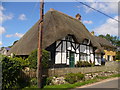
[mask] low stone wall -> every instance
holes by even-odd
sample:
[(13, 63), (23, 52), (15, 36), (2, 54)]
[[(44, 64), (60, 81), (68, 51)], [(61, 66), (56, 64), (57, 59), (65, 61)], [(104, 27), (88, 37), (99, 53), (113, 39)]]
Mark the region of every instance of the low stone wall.
[[(120, 62), (114, 62), (116, 61), (112, 62), (106, 62), (106, 65), (105, 66), (101, 66), (87, 67), (72, 68), (54, 68), (46, 70), (44, 70), (41, 72), (45, 75), (50, 76), (56, 76), (54, 75), (60, 76), (64, 76), (65, 74), (72, 73), (79, 73), (80, 72), (85, 74), (88, 73), (98, 72), (105, 71), (118, 71), (120, 74)], [(20, 73), (22, 77), (26, 78), (27, 77), (32, 77), (30, 78), (34, 77), (38, 77), (36, 75), (36, 70), (24, 69), (26, 70), (24, 70)]]
[(90, 67), (86, 67), (72, 68), (53, 68), (48, 70), (48, 76), (56, 76), (54, 75), (62, 76), (68, 73), (80, 73), (78, 72), (85, 73), (97, 72), (104, 71), (118, 71), (120, 69), (119, 64), (120, 66), (120, 62), (116, 62), (115, 61), (111, 62), (106, 62), (106, 65), (104, 66), (98, 66)]

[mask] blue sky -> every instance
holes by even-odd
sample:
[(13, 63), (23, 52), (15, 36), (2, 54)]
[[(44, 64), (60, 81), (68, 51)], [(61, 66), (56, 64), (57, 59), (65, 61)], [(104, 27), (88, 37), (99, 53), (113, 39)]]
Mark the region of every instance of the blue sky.
[[(2, 35), (2, 40), (0, 41), (0, 45), (5, 47), (8, 46), (12, 45), (15, 40), (19, 40), (34, 24), (38, 21), (39, 17), (39, 2), (5, 2), (0, 5), (0, 21), (2, 22), (0, 28), (0, 35)], [(96, 35), (102, 34), (106, 35), (105, 34), (117, 35), (118, 31), (116, 30), (118, 29), (117, 22), (99, 13), (88, 8), (77, 2), (57, 2), (55, 3), (51, 2), (47, 2), (46, 1), (44, 9), (45, 8), (44, 14), (45, 13), (51, 8), (55, 8), (54, 9), (62, 12), (70, 16), (75, 17), (76, 14), (79, 13), (81, 14), (83, 23), (87, 28), (90, 32), (94, 30)], [(117, 9), (118, 9), (117, 3), (96, 3), (92, 2), (94, 3), (85, 3), (111, 16), (116, 19), (118, 18), (118, 13)]]

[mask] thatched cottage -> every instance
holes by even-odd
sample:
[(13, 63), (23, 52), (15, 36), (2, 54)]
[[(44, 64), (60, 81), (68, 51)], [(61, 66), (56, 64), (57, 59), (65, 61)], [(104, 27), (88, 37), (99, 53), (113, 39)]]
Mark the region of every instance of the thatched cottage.
[(105, 53), (103, 57), (106, 61), (115, 61), (116, 51), (116, 47), (111, 43), (109, 43), (111, 42), (106, 39), (101, 37), (96, 37), (97, 41), (99, 42), (101, 46), (104, 50)]
[[(50, 59), (53, 65), (56, 66), (65, 66), (74, 67), (77, 62), (77, 61), (81, 60), (90, 62), (90, 59), (93, 63), (95, 60), (95, 65), (101, 65), (101, 62), (102, 56), (104, 52), (100, 45), (97, 41), (86, 28), (79, 19), (81, 18), (77, 17), (81, 15), (77, 15), (76, 17), (78, 18), (74, 18), (58, 11), (51, 9), (53, 10), (48, 11), (44, 16), (44, 22), (43, 39), (42, 48), (45, 49), (50, 52), (51, 57)], [(37, 22), (19, 41), (11, 48), (8, 54), (14, 53), (17, 55), (26, 56), (24, 55), (29, 55), (33, 50), (37, 49), (38, 41), (38, 23), (40, 22)]]

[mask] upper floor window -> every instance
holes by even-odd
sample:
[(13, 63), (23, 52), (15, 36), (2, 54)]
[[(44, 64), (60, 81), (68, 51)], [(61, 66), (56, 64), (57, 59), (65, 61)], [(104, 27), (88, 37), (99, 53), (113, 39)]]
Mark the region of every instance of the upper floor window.
[(72, 36), (68, 36), (70, 35), (66, 36), (66, 40), (71, 41), (73, 40)]

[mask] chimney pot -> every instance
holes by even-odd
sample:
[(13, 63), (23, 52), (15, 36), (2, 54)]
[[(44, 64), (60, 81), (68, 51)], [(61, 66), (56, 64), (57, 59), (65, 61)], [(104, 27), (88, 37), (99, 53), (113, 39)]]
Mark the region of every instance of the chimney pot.
[(91, 33), (94, 37), (94, 31), (93, 31)]
[(50, 8), (50, 11), (54, 11), (54, 9), (52, 8)]
[(81, 21), (81, 15), (79, 13), (76, 15), (76, 19)]

